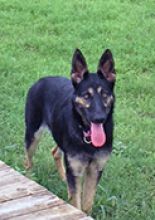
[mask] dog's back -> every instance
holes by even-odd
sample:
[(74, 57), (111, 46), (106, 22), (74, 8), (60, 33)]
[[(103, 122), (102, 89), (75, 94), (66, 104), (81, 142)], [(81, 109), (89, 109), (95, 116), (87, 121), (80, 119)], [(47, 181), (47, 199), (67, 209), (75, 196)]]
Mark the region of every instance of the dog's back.
[(64, 106), (67, 101), (71, 99), (73, 92), (73, 87), (71, 83), (71, 81), (66, 78), (60, 77), (46, 77), (41, 79), (32, 86), (29, 90), (27, 97), (26, 105), (25, 107), (26, 125), (28, 125), (29, 121), (33, 118), (39, 118), (38, 126), (39, 126), (44, 123), (48, 124), (52, 122), (51, 121), (53, 117), (54, 110), (56, 110), (59, 115), (59, 110)]

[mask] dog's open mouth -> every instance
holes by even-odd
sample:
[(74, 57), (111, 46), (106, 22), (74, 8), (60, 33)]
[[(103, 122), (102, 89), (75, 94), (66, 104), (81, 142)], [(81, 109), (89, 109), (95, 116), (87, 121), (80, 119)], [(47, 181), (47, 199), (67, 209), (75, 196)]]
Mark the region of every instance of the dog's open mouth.
[(93, 143), (91, 144), (95, 147), (101, 147), (105, 144), (106, 140), (106, 136), (103, 125), (102, 123), (93, 123), (91, 122), (90, 130), (86, 132), (84, 132), (84, 139), (86, 143)]

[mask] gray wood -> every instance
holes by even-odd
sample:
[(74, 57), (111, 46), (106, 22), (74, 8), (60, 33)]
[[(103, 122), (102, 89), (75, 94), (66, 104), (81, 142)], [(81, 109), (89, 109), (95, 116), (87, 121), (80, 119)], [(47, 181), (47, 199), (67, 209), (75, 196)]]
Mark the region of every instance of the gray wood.
[(28, 219), (35, 220), (35, 219), (40, 220), (81, 220), (92, 220), (92, 217), (87, 217), (85, 213), (66, 203), (42, 186), (22, 175), (16, 171), (5, 164), (4, 162), (0, 161), (0, 220), (24, 220)]

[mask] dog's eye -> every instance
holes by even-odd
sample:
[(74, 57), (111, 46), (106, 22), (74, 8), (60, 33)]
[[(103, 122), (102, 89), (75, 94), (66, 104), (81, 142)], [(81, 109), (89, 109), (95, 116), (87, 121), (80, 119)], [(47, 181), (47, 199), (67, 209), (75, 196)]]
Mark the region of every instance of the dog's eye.
[(102, 97), (106, 99), (107, 97), (108, 99), (108, 94), (103, 90), (101, 92)]
[(111, 107), (113, 100), (113, 96), (111, 96), (113, 95), (109, 96), (106, 98), (105, 107)]
[(106, 93), (102, 92), (102, 96), (103, 98), (107, 98), (108, 96)]
[(102, 87), (99, 87), (97, 91), (98, 91), (98, 92), (103, 98), (107, 98), (108, 96), (107, 92), (102, 89)]
[(89, 99), (90, 98), (90, 94), (89, 93), (85, 93), (87, 94), (84, 94), (83, 98), (84, 96), (84, 99)]

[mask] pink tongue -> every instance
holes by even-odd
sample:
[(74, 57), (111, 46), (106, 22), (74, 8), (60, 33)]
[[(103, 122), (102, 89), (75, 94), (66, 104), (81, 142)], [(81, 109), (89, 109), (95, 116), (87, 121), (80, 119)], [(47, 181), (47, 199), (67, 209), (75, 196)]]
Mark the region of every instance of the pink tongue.
[(99, 124), (91, 123), (91, 138), (92, 144), (96, 147), (101, 147), (105, 144), (106, 140), (106, 137), (105, 132), (103, 126), (103, 124), (101, 123)]

